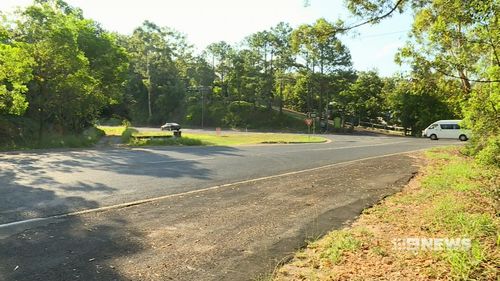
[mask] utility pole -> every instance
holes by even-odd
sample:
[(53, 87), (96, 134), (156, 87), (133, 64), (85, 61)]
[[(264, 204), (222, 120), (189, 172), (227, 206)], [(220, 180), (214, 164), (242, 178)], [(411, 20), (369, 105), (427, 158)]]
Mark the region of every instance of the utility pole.
[(202, 97), (202, 110), (201, 123), (201, 127), (204, 128), (204, 106), (205, 102), (204, 95), (204, 88), (203, 86), (199, 86), (202, 88), (200, 88)]
[(151, 120), (152, 114), (151, 95), (152, 87), (151, 82), (150, 71), (149, 52), (146, 52), (146, 73), (147, 85), (148, 97), (148, 109), (149, 117), (148, 124)]

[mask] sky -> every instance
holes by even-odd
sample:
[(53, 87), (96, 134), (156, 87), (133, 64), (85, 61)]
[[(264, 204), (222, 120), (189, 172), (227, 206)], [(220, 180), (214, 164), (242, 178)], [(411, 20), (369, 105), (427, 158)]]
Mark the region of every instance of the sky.
[[(71, 5), (82, 9), (85, 17), (93, 19), (100, 23), (106, 30), (118, 32), (122, 34), (129, 34), (145, 20), (151, 21), (160, 26), (167, 26), (187, 35), (188, 41), (199, 50), (203, 50), (207, 45), (214, 42), (223, 41), (233, 44), (239, 43), (247, 36), (255, 32), (268, 29), (281, 22), (286, 22), (295, 27), (301, 24), (310, 24), (319, 18), (324, 18), (330, 21), (335, 21), (340, 18), (347, 23), (356, 23), (361, 20), (350, 15), (344, 5), (344, 0), (309, 0), (309, 6), (304, 6), (304, 0), (139, 0), (65, 0)], [(412, 16), (407, 14), (398, 14), (375, 25), (366, 25), (355, 29), (356, 36), (352, 34), (340, 37), (342, 41), (350, 50), (354, 68), (361, 71), (377, 69), (381, 76), (389, 76), (401, 70), (399, 66), (394, 63), (394, 56), (398, 49), (404, 45), (408, 33), (411, 28)], [(0, 11), (11, 12), (18, 6), (29, 5), (33, 0), (0, 0)]]

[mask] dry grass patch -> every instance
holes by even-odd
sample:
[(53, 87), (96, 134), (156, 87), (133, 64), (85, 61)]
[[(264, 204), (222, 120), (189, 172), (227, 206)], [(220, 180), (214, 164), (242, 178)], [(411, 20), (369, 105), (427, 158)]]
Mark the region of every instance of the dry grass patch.
[[(307, 248), (296, 254), (292, 261), (281, 268), (273, 279), (278, 280), (496, 280), (498, 275), (499, 259), (500, 228), (498, 190), (500, 183), (500, 171), (492, 167), (481, 166), (461, 155), (456, 148), (428, 151), (417, 158), (422, 167), (421, 171), (402, 191), (384, 200), (372, 208), (365, 210), (358, 220), (349, 228), (333, 231), (323, 238), (310, 244)], [(394, 246), (394, 238), (471, 238), (472, 244), (469, 251), (446, 249), (441, 251), (423, 250), (415, 251), (401, 250)]]

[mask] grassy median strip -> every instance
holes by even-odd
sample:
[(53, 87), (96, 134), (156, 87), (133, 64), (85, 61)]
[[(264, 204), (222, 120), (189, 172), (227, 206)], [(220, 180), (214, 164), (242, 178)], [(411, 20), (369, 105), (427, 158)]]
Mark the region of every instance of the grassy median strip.
[(126, 126), (97, 126), (100, 130), (104, 131), (106, 136), (121, 136), (127, 128)]
[(499, 200), (500, 170), (494, 167), (479, 165), (471, 159), (461, 155), (457, 148), (429, 150), (419, 160), (424, 168), (401, 192), (387, 198), (377, 205), (364, 211), (358, 220), (349, 228), (333, 231), (322, 238), (309, 244), (306, 248), (295, 254), (293, 260), (279, 269), (272, 278), (276, 280), (427, 280), (431, 279), (448, 280), (496, 280), (500, 261), (500, 235)]
[(217, 136), (213, 134), (185, 134), (182, 136), (198, 139), (207, 145), (229, 146), (242, 145), (265, 144), (281, 144), (304, 143), (322, 143), (328, 141), (322, 137), (293, 134), (260, 133), (255, 133), (253, 134), (233, 134)]
[(259, 144), (281, 144), (304, 143), (320, 143), (328, 141), (322, 137), (293, 134), (260, 133), (244, 134), (231, 134), (218, 136), (214, 134), (183, 133), (181, 138), (172, 138), (172, 132), (146, 132), (128, 131), (124, 133), (125, 137), (124, 142), (128, 139), (128, 144), (136, 146), (155, 145), (201, 145), (224, 146), (252, 145)]

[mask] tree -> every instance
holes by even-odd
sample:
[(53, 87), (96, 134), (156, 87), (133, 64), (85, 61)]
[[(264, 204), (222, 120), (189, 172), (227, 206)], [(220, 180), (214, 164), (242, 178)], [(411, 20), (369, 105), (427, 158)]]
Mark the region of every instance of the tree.
[[(444, 119), (453, 119), (455, 116), (446, 103), (437, 81), (436, 80), (413, 78), (415, 79), (407, 79), (395, 78), (388, 82), (385, 88), (386, 103), (391, 113), (392, 120), (404, 127), (405, 132), (410, 131), (412, 135), (418, 136), (423, 129), (437, 120)], [(435, 82), (429, 83), (431, 81)]]
[(33, 59), (34, 63), (32, 71), (33, 77), (29, 84), (29, 90), (27, 96), (29, 104), (28, 115), (38, 120), (39, 128), (39, 137), (41, 137), (47, 123), (52, 124), (53, 129), (62, 132), (66, 131), (79, 132), (92, 123), (106, 103), (106, 94), (102, 92), (99, 86), (99, 80), (92, 76), (92, 70), (88, 59), (78, 45), (79, 32), (86, 23), (82, 16), (81, 11), (70, 7), (62, 1), (37, 1), (31, 6), (18, 12), (18, 17), (14, 23), (14, 42), (23, 42), (25, 49)]
[(266, 105), (269, 110), (271, 110), (272, 103), (274, 95), (274, 90), (273, 86), (274, 82), (274, 70), (273, 66), (274, 60), (274, 50), (272, 47), (272, 35), (268, 30), (254, 33), (247, 37), (246, 42), (251, 51), (255, 53), (257, 58), (254, 62), (254, 65), (259, 69), (258, 78), (259, 87), (258, 92), (258, 98)]
[[(123, 43), (129, 54), (131, 63), (129, 73), (130, 76), (127, 88), (129, 95), (133, 97), (133, 107), (132, 114), (139, 123), (158, 124), (173, 117), (179, 113), (186, 89), (186, 84), (182, 79), (176, 60), (180, 56), (185, 55), (180, 51), (175, 51), (183, 48), (178, 45), (180, 39), (182, 42), (182, 36), (167, 28), (162, 28), (151, 22), (145, 21), (143, 25), (137, 28), (130, 37), (125, 39)], [(147, 115), (143, 114), (146, 110)]]
[[(214, 95), (221, 93), (223, 98), (227, 98), (229, 95), (227, 87), (227, 81), (226, 77), (230, 69), (229, 61), (231, 53), (233, 52), (233, 48), (229, 44), (224, 41), (220, 41), (222, 42), (213, 43), (208, 46), (205, 51), (206, 55), (211, 57), (213, 72), (217, 75), (214, 79), (214, 83), (213, 87)], [(208, 57), (207, 60), (211, 60)]]
[[(119, 45), (119, 36), (105, 31), (95, 22), (91, 20), (82, 20), (78, 36), (78, 44), (80, 49), (88, 60), (91, 74), (98, 82), (98, 87), (100, 92), (105, 93), (106, 103), (106, 109), (116, 108), (121, 106), (124, 102), (124, 95), (125, 85), (127, 78), (127, 72), (129, 65), (129, 61), (127, 51), (123, 47)], [(129, 115), (123, 112), (120, 114)]]
[(357, 117), (359, 122), (366, 118), (368, 120), (383, 115), (382, 110), (383, 101), (382, 90), (384, 86), (384, 83), (375, 71), (370, 71), (366, 72), (359, 72), (356, 81), (347, 89), (343, 91), (338, 95), (337, 104), (346, 111), (345, 112)]
[(272, 28), (270, 32), (272, 36), (271, 45), (274, 50), (275, 60), (274, 58), (275, 72), (275, 79), (274, 77), (276, 91), (278, 95), (279, 109), (280, 114), (282, 113), (283, 105), (283, 92), (286, 85), (293, 79), (288, 73), (291, 68), (295, 65), (295, 62), (292, 50), (291, 43), (292, 29), (288, 23), (280, 22), (279, 24)]
[[(319, 19), (312, 25), (303, 25), (293, 31), (292, 38), (292, 47), (296, 54), (300, 54), (305, 62), (304, 68), (311, 74), (311, 78), (315, 80), (313, 83), (317, 81), (317, 86), (319, 93), (319, 101), (318, 106), (321, 112), (325, 105), (325, 95), (328, 82), (328, 75), (340, 71), (344, 71), (350, 69), (351, 65), (351, 58), (348, 50), (336, 36), (336, 27), (324, 19)], [(319, 73), (315, 72), (318, 67)], [(331, 98), (326, 97), (327, 101)]]
[(256, 64), (259, 59), (259, 55), (252, 51), (244, 49), (234, 53), (231, 57), (231, 63), (232, 67), (228, 77), (228, 83), (232, 93), (236, 100), (251, 102), (255, 108), (258, 98), (258, 93), (260, 89), (260, 85), (259, 81), (261, 76), (260, 69)]
[(31, 70), (33, 63), (32, 59), (27, 52), (23, 49), (22, 44), (14, 43), (10, 43), (10, 38), (7, 30), (0, 24), (0, 115), (5, 114), (22, 115), (27, 110), (28, 104), (25, 94), (28, 90), (27, 83), (32, 79)]

